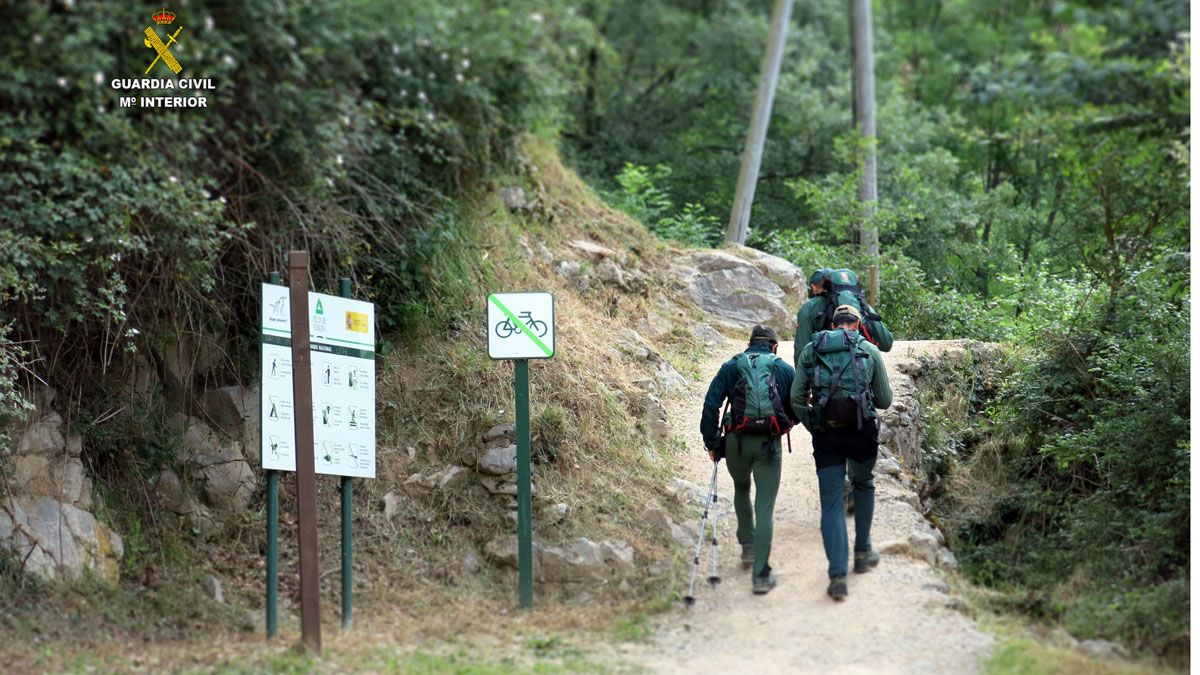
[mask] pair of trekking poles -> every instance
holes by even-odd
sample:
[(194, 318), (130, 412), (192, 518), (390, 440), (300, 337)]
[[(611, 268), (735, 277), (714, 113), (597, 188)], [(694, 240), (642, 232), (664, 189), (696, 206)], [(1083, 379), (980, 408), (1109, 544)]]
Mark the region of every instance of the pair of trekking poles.
[(713, 512), (711, 527), (711, 573), (708, 579), (709, 585), (715, 588), (721, 581), (718, 571), (718, 522), (720, 517), (717, 492), (719, 459), (713, 461), (713, 469), (709, 492), (706, 498), (700, 522), (696, 545), (694, 549), (693, 564), (687, 595), (683, 598), (685, 606), (689, 608), (695, 604), (695, 587), (698, 571), (700, 567), (700, 556), (707, 526), (709, 522), (710, 511)]

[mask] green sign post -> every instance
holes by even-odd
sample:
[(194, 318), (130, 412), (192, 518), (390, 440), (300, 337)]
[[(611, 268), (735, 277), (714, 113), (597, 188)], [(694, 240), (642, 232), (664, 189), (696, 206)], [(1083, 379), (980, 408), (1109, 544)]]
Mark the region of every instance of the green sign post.
[(529, 420), (529, 372), (527, 359), (515, 360), (516, 437), (517, 443), (518, 537), (519, 602), (521, 608), (532, 609), (533, 599), (533, 585), (531, 475), (530, 427)]
[[(280, 477), (278, 471), (269, 468), (266, 472), (267, 480), (267, 510), (266, 593), (266, 635), (269, 640), (277, 636), (278, 629), (278, 536), (279, 514), (279, 491)], [(274, 271), (269, 274), (268, 283), (275, 285), (281, 285), (280, 272)]]
[(515, 360), (515, 375), (518, 511), (518, 599), (520, 608), (529, 609), (533, 606), (532, 490), (531, 475), (529, 382), (529, 359), (552, 358), (554, 354), (554, 306), (552, 293), (497, 293), (488, 296), (488, 334), (489, 356), (494, 359)]
[[(341, 624), (343, 629), (349, 628), (352, 623), (352, 608), (353, 582), (352, 561), (353, 557), (352, 546), (352, 525), (353, 479), (349, 476), (341, 476), (340, 484), (341, 488), (341, 523), (342, 573), (342, 617)], [(351, 298), (351, 279), (342, 277), (339, 284), (339, 295), (344, 298)], [(318, 300), (318, 309), (322, 309)]]

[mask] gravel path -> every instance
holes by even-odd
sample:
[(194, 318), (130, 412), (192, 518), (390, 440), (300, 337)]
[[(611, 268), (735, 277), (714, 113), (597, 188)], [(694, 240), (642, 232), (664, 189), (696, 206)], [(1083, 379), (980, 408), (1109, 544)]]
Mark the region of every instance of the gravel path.
[[(652, 672), (675, 673), (735, 672), (740, 673), (977, 673), (993, 642), (970, 620), (950, 607), (956, 603), (940, 573), (924, 562), (904, 555), (885, 555), (874, 572), (850, 576), (850, 598), (839, 604), (826, 597), (827, 567), (819, 531), (819, 503), (810, 436), (801, 426), (792, 432), (793, 453), (784, 455), (783, 473), (775, 514), (775, 533), (771, 562), (780, 584), (767, 596), (752, 596), (749, 573), (739, 568), (733, 513), (723, 514), (720, 538), (722, 583), (714, 589), (698, 581), (697, 604), (689, 611), (675, 609), (661, 616), (649, 641), (620, 647), (621, 659)], [(712, 471), (697, 429), (708, 378), (693, 385), (689, 396), (673, 401), (668, 413), (675, 433), (687, 440), (689, 453), (681, 459), (680, 476), (706, 486)], [(912, 491), (890, 476), (877, 477), (877, 504), (872, 537), (877, 549), (887, 542), (905, 539), (913, 528), (924, 527), (924, 521), (909, 504)], [(937, 343), (897, 343), (892, 353), (898, 357), (937, 352)], [(722, 362), (740, 349), (732, 343), (717, 349), (700, 370), (714, 375)], [(720, 468), (720, 495), (732, 497), (732, 483), (724, 467)], [(792, 342), (780, 344), (779, 355), (791, 362)], [(853, 541), (853, 520), (847, 524)], [(701, 562), (707, 570), (707, 551)]]

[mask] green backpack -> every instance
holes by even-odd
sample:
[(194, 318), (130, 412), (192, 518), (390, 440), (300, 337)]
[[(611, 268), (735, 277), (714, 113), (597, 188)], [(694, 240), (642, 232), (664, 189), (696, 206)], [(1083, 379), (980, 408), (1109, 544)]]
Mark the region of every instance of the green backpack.
[(861, 335), (852, 337), (850, 332), (843, 330), (820, 331), (813, 339), (812, 364), (808, 364), (810, 385), (812, 393), (812, 419), (814, 428), (823, 429), (847, 427), (853, 425), (860, 429), (872, 406), (872, 396), (868, 369), (870, 365), (870, 352), (862, 345), (867, 341)]
[(889, 330), (884, 326), (882, 318), (865, 299), (862, 286), (854, 271), (847, 269), (836, 269), (827, 273), (823, 281), (825, 305), (820, 321), (820, 330), (828, 330), (832, 323), (836, 307), (843, 305), (851, 305), (858, 309), (862, 318), (860, 331), (865, 338), (884, 352), (890, 351), (893, 344), (893, 338)]
[(728, 432), (780, 436), (788, 432), (791, 427), (775, 377), (775, 364), (778, 357), (772, 353), (760, 352), (744, 352), (737, 357), (737, 375), (730, 400), (732, 415)]

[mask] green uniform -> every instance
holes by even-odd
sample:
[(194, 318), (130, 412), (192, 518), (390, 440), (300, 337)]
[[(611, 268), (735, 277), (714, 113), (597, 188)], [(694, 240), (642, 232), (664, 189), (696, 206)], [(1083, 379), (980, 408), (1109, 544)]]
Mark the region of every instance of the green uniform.
[[(806, 301), (798, 311), (796, 321), (797, 325), (794, 340), (794, 367), (799, 370), (801, 349), (811, 342), (812, 338), (816, 333), (831, 328), (821, 324), (826, 304), (826, 299), (824, 295), (818, 295)], [(894, 340), (892, 333), (881, 320), (869, 322), (868, 329), (873, 332), (872, 337), (886, 350), (890, 350)], [(874, 313), (874, 308), (868, 306), (868, 311)]]
[[(736, 433), (728, 438), (726, 449), (726, 465), (735, 487), (734, 505), (738, 523), (737, 538), (739, 543), (754, 542), (754, 576), (761, 576), (768, 565), (773, 536), (773, 512), (781, 477), (781, 439), (766, 436), (744, 435), (740, 439)], [(750, 495), (752, 477), (756, 489), (752, 506)]]
[[(810, 415), (809, 398), (813, 364), (813, 347), (810, 341), (800, 351), (790, 392), (790, 400), (792, 408), (806, 428), (812, 431)], [(864, 340), (860, 344), (869, 353), (871, 364), (866, 370), (872, 395), (873, 408), (868, 408), (865, 415), (869, 419), (874, 419), (877, 415), (874, 409), (886, 409), (892, 404), (893, 392), (887, 374), (882, 355), (876, 346)], [(857, 331), (848, 331), (857, 338)]]
[[(726, 464), (735, 486), (734, 502), (738, 523), (737, 539), (741, 545), (753, 542), (755, 551), (754, 576), (764, 576), (769, 570), (768, 562), (773, 534), (773, 511), (781, 474), (781, 446), (779, 438), (757, 435), (742, 435), (732, 434), (727, 437), (725, 446)], [(715, 448), (720, 438), (719, 419), (722, 405), (733, 393), (738, 377), (737, 356), (724, 363), (710, 384), (703, 408), (700, 429), (706, 448)], [(797, 419), (789, 404), (794, 369), (782, 359), (775, 359), (775, 378), (786, 414), (794, 423)], [(770, 348), (758, 342), (745, 349), (747, 353), (770, 353)], [(752, 478), (755, 489), (755, 497), (751, 506), (750, 490)]]
[(819, 326), (825, 306), (825, 298), (821, 296), (816, 296), (806, 301), (800, 308), (797, 315), (794, 342), (794, 365), (798, 368), (801, 351), (811, 340), (813, 334), (828, 327)]

